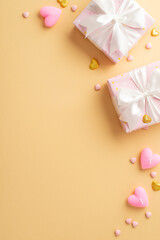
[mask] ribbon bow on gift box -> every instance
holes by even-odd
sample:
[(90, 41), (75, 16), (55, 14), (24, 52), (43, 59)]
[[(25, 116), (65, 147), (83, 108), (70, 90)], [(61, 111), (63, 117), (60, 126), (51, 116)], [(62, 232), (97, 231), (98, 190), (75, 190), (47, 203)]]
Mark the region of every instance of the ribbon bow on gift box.
[(137, 89), (123, 88), (120, 89), (116, 99), (120, 115), (120, 120), (128, 123), (129, 129), (131, 132), (136, 127), (137, 123), (144, 113), (148, 115), (149, 113), (152, 117), (152, 123), (155, 123), (160, 122), (160, 106), (159, 104), (159, 109), (155, 100), (160, 100), (160, 69), (156, 68), (151, 75), (151, 76), (148, 80), (147, 77), (146, 67), (141, 67), (143, 68), (136, 69), (134, 70), (129, 73), (131, 78), (135, 85), (136, 85)]
[(81, 26), (86, 28), (86, 37), (91, 36), (92, 34), (92, 39), (96, 41), (100, 45), (103, 50), (108, 50), (107, 43), (110, 42), (109, 53), (112, 54), (116, 51), (119, 50), (123, 55), (127, 55), (130, 48), (140, 37), (140, 33), (136, 30), (145, 28), (145, 14), (143, 9), (133, 0), (123, 0), (118, 10), (116, 12), (114, 0), (94, 0), (88, 5), (87, 9), (93, 13), (80, 22)]

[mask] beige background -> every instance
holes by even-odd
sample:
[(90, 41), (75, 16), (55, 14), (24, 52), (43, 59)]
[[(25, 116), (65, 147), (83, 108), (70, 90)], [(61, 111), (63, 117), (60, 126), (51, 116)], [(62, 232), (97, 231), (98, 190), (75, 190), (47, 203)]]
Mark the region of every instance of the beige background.
[[(129, 157), (138, 156), (143, 147), (151, 147), (155, 153), (160, 153), (160, 125), (153, 126), (148, 131), (142, 130), (126, 135), (122, 130), (111, 102), (106, 83), (108, 78), (154, 61), (160, 60), (160, 37), (152, 38), (149, 31), (131, 52), (135, 60), (129, 64), (125, 59), (115, 66), (73, 27), (72, 21), (90, 1), (71, 0), (67, 8), (62, 10), (61, 18), (55, 27), (51, 29), (43, 28), (43, 21), (39, 16), (39, 9), (46, 5), (60, 6), (55, 0), (1, 0), (0, 23), (1, 28), (0, 49), (0, 143), (0, 240), (108, 240), (115, 239), (113, 232), (115, 228), (120, 227), (122, 234), (119, 239), (126, 240), (159, 239), (160, 231), (159, 227), (160, 217), (160, 192), (153, 192), (151, 188), (152, 179), (149, 175), (150, 171), (141, 171), (138, 162), (134, 165), (129, 164)], [(138, 186), (144, 186), (149, 196), (150, 204), (148, 208), (153, 214), (151, 219), (146, 220), (144, 216), (146, 209), (136, 209), (129, 207), (126, 203), (127, 196)], [(139, 0), (140, 4), (157, 20), (155, 26), (160, 30), (159, 4), (157, 0)], [(100, 63), (100, 69), (91, 72), (88, 67), (92, 57), (96, 57)], [(135, 229), (124, 224), (125, 217), (130, 217), (139, 222), (139, 226)], [(148, 40), (152, 42), (153, 46), (152, 50), (147, 50), (143, 47)], [(98, 92), (93, 91), (96, 83), (103, 84), (102, 90)], [(77, 4), (79, 7), (76, 13), (71, 12), (70, 8), (72, 4)], [(23, 11), (29, 11), (31, 16), (25, 20), (21, 15)], [(160, 166), (155, 169), (158, 173), (157, 178), (160, 182)]]

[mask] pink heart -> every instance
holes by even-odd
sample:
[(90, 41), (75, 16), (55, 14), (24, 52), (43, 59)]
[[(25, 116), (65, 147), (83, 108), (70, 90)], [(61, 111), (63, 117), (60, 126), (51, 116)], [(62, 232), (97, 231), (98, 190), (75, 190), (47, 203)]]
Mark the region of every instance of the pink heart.
[(73, 5), (71, 8), (71, 9), (74, 13), (77, 9), (79, 7), (77, 5)]
[(132, 219), (130, 218), (128, 218), (125, 220), (126, 224), (130, 225), (132, 221)]
[(155, 167), (156, 165), (160, 163), (160, 155), (156, 154), (153, 154), (151, 149), (147, 148), (145, 148), (141, 153), (141, 168), (143, 169), (147, 169)]
[(137, 221), (133, 221), (132, 224), (133, 229), (134, 228), (138, 226), (138, 222)]
[(98, 84), (96, 84), (94, 88), (95, 88), (96, 91), (99, 91), (101, 88), (102, 87)]
[(25, 12), (22, 14), (24, 18), (28, 18), (29, 16), (29, 12)]
[(147, 49), (151, 49), (152, 48), (152, 44), (150, 42), (146, 44), (145, 47)]
[(136, 157), (132, 157), (130, 160), (131, 163), (134, 164), (135, 164), (136, 160)]
[(133, 57), (134, 56), (130, 55), (127, 57), (127, 61), (133, 61)]
[(146, 217), (146, 218), (150, 218), (152, 215), (152, 213), (151, 212), (147, 212), (145, 213)]
[(154, 178), (157, 176), (157, 172), (151, 172), (150, 175), (153, 179)]
[(135, 189), (135, 193), (134, 194), (129, 196), (128, 201), (129, 204), (135, 207), (144, 208), (142, 207), (147, 207), (149, 203), (148, 201), (148, 197), (146, 191), (145, 192), (144, 188), (140, 187), (138, 187)]
[(46, 7), (41, 8), (40, 13), (41, 16), (45, 18), (45, 22), (44, 22), (46, 27), (51, 27), (55, 25), (59, 18), (61, 14), (61, 10), (58, 8), (50, 6), (46, 6)]
[(118, 229), (116, 229), (115, 232), (115, 236), (119, 236), (121, 233), (122, 232)]

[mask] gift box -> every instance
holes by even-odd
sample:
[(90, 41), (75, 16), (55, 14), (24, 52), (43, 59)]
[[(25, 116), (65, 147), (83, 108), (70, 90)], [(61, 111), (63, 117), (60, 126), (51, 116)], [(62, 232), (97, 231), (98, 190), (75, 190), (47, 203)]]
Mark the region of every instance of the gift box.
[(149, 126), (160, 122), (160, 60), (158, 62), (142, 67), (126, 73), (112, 78), (107, 81), (109, 89), (113, 102), (115, 108), (122, 125), (123, 129), (128, 133), (136, 130), (142, 128), (148, 128)]
[(128, 52), (138, 41), (151, 26), (155, 20), (137, 3), (133, 0), (92, 0), (91, 2), (74, 21), (74, 24), (82, 33), (87, 38), (101, 50), (105, 55), (109, 57), (112, 62), (117, 63), (123, 57), (128, 55)]

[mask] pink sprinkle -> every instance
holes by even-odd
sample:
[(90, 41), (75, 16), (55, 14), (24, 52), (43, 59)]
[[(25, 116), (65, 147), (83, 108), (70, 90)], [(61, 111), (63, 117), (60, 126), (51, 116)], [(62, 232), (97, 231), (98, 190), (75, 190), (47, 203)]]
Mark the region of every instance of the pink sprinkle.
[(127, 218), (125, 221), (126, 224), (130, 225), (132, 221), (132, 219), (131, 218)]
[(24, 18), (28, 18), (29, 16), (29, 12), (25, 12), (22, 14)]
[(146, 212), (145, 214), (146, 218), (150, 218), (152, 215), (152, 213), (150, 212)]
[(143, 129), (146, 130), (150, 129), (148, 128), (150, 127), (146, 125)]
[(133, 229), (134, 228), (138, 226), (138, 222), (137, 221), (133, 221), (132, 224)]
[(133, 57), (134, 56), (130, 55), (127, 57), (127, 61), (133, 61)]
[(151, 49), (152, 48), (152, 44), (151, 43), (147, 43), (145, 46), (146, 49)]
[(94, 88), (95, 88), (96, 91), (99, 91), (101, 88), (102, 87), (98, 84), (96, 84)]
[(131, 163), (134, 164), (135, 164), (136, 160), (136, 157), (132, 157), (130, 160)]
[(151, 172), (150, 175), (153, 179), (154, 178), (157, 176), (157, 172)]
[(115, 232), (115, 236), (119, 236), (121, 233), (122, 232), (118, 229), (116, 229)]
[(74, 13), (77, 9), (79, 7), (77, 5), (73, 5), (71, 8), (71, 9)]

